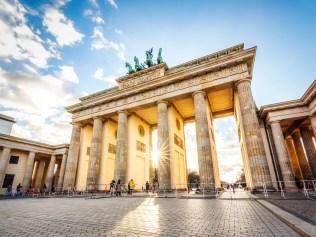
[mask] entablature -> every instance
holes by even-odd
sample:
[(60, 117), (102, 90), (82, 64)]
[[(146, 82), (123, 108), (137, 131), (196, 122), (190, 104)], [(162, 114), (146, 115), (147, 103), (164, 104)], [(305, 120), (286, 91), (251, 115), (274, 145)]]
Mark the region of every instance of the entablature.
[[(212, 57), (204, 57), (179, 66), (174, 68), (168, 69), (165, 64), (160, 64), (148, 69), (143, 70), (134, 74), (128, 75), (118, 79), (119, 85), (115, 90), (108, 90), (104, 93), (97, 93), (81, 99), (80, 103), (67, 107), (68, 112), (73, 113), (73, 121), (80, 121), (79, 117), (86, 117), (90, 113), (95, 115), (102, 111), (105, 113), (110, 113), (109, 108), (113, 108), (123, 104), (128, 104), (137, 101), (138, 97), (142, 97), (143, 101), (173, 91), (186, 89), (183, 93), (191, 91), (186, 88), (196, 89), (196, 87), (205, 88), (206, 84), (210, 86), (221, 84), (215, 80), (223, 79), (223, 83), (231, 82), (247, 77), (251, 77), (252, 64), (253, 64), (256, 47), (244, 50), (240, 48), (237, 50), (232, 50), (225, 54), (223, 53), (218, 56), (214, 53)], [(146, 73), (151, 73), (149, 80), (145, 79)], [(236, 74), (243, 74), (238, 76)]]

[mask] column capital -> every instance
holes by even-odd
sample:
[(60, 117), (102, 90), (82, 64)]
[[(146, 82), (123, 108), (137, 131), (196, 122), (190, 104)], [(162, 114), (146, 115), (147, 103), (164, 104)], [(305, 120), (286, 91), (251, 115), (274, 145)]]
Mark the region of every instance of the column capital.
[(192, 95), (193, 97), (198, 94), (202, 94), (205, 98), (206, 92), (202, 90), (198, 90), (200, 91), (196, 91), (192, 93)]
[(102, 120), (103, 122), (104, 118), (103, 116), (96, 116), (92, 118), (94, 119), (92, 120)]
[(168, 107), (169, 103), (167, 100), (159, 100), (158, 99), (157, 104), (163, 103), (167, 105)]
[(235, 87), (236, 87), (240, 84), (246, 82), (251, 84), (251, 78), (250, 77), (246, 77), (246, 78), (241, 79), (236, 82), (235, 83)]
[(128, 115), (129, 114), (128, 111), (124, 110), (119, 110), (118, 109), (117, 114), (124, 114)]
[(275, 121), (270, 121), (269, 123), (270, 125), (275, 124), (280, 124), (280, 120), (273, 120)]
[(292, 134), (296, 133), (300, 134), (301, 132), (299, 128), (295, 128), (292, 132)]
[(72, 122), (70, 123), (73, 127), (74, 126), (81, 128), (83, 125), (79, 122)]

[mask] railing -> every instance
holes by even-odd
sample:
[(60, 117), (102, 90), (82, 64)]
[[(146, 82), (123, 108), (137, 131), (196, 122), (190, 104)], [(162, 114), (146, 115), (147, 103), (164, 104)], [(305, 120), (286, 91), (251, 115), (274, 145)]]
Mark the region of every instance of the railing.
[(135, 184), (135, 188), (131, 191), (128, 187), (128, 184), (120, 184), (120, 193), (115, 186), (111, 189), (111, 184), (88, 184), (84, 190), (77, 190), (73, 187), (55, 187), (52, 191), (44, 190), (35, 190), (31, 192), (26, 192), (22, 190), (18, 193), (17, 192), (7, 193), (6, 197), (12, 198), (27, 197), (39, 198), (48, 197), (80, 197), (89, 199), (94, 198), (123, 197), (153, 197), (176, 198), (212, 198), (216, 199), (221, 198), (244, 198), (281, 199), (316, 199), (316, 180), (296, 180), (298, 181), (288, 182), (279, 181), (274, 183), (268, 182), (263, 182), (257, 187), (247, 187), (246, 183), (241, 182), (232, 184), (226, 183), (221, 183), (219, 187), (212, 183), (195, 183), (163, 184)]

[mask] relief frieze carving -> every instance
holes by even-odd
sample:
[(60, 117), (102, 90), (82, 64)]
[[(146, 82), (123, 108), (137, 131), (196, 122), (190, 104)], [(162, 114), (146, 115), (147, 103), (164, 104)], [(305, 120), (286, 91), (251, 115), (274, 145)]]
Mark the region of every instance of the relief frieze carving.
[(159, 68), (151, 72), (149, 72), (141, 76), (136, 77), (134, 78), (130, 78), (125, 81), (123, 81), (119, 82), (119, 87), (120, 89), (124, 89), (130, 87), (136, 86), (145, 82), (147, 82), (151, 80), (155, 79), (164, 75), (165, 68)]
[(163, 95), (174, 91), (198, 85), (216, 80), (221, 78), (226, 77), (244, 72), (246, 72), (248, 69), (246, 64), (241, 64), (228, 68), (224, 68), (224, 69), (201, 76), (183, 80), (161, 87), (135, 95), (132, 95), (125, 98), (118, 99), (118, 100), (105, 103), (100, 106), (96, 106), (92, 108), (80, 111), (73, 114), (73, 118), (76, 118), (98, 112), (103, 111), (115, 109), (117, 107), (139, 101), (150, 98)]

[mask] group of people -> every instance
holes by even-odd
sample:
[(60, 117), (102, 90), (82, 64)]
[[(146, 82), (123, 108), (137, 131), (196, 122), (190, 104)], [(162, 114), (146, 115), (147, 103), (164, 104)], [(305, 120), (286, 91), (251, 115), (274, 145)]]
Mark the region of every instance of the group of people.
[[(22, 196), (24, 192), (23, 193), (23, 188), (21, 184), (22, 183), (19, 183), (16, 188), (16, 191), (14, 195), (17, 196)], [(12, 187), (12, 185), (8, 185), (6, 191), (6, 195), (9, 196), (13, 196)]]
[[(122, 189), (123, 187), (120, 179), (116, 182), (114, 179), (110, 184), (110, 195), (113, 196), (121, 196), (122, 194)], [(133, 179), (130, 179), (130, 180), (127, 185), (127, 193), (131, 195), (132, 195), (136, 185)], [(158, 182), (154, 182), (153, 184), (152, 191), (154, 192), (158, 192), (158, 186), (159, 188)], [(151, 188), (150, 184), (147, 180), (145, 186), (146, 193), (150, 192)], [(142, 185), (142, 190), (144, 189)]]

